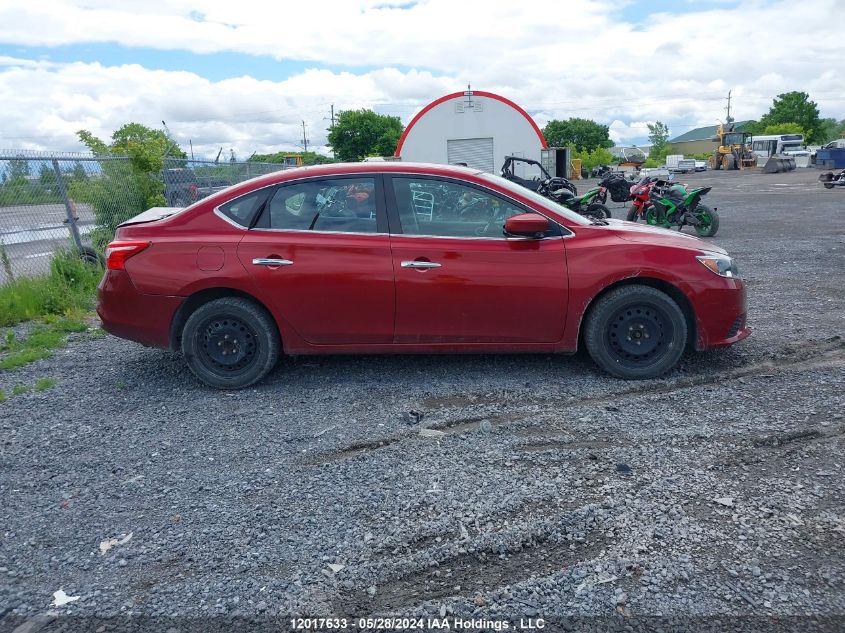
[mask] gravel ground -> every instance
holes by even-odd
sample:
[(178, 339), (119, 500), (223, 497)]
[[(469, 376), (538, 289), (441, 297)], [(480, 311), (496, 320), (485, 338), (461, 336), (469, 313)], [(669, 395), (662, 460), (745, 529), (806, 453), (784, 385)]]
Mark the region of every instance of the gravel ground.
[[(586, 357), (516, 356), (333, 357), (285, 359), (265, 383), (238, 393), (215, 392), (196, 383), (179, 356), (112, 338), (82, 338), (50, 359), (0, 374), (0, 389), (50, 376), (60, 382), (50, 390), (15, 396), (1, 404), (0, 630), (80, 630), (85, 622), (103, 631), (145, 622), (155, 630), (290, 628), (289, 616), (357, 617), (398, 614), (415, 617), (488, 620), (469, 630), (517, 629), (544, 619), (546, 630), (584, 630), (594, 625), (629, 630), (703, 630), (718, 617), (734, 630), (842, 630), (845, 613), (845, 342), (845, 241), (842, 220), (845, 192), (820, 188), (815, 169), (779, 175), (704, 173), (683, 180), (715, 186), (707, 201), (723, 215), (716, 242), (736, 256), (749, 286), (751, 338), (730, 349), (686, 356), (678, 370), (659, 380), (629, 383), (602, 375)], [(79, 600), (50, 609), (58, 589)]]

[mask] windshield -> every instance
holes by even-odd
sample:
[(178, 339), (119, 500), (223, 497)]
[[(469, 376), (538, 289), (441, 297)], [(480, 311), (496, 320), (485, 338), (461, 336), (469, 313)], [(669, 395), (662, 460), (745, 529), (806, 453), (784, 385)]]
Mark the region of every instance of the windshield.
[(513, 193), (530, 199), (539, 206), (580, 225), (588, 225), (592, 222), (584, 217), (550, 200), (531, 190), (516, 184), (502, 177), (486, 173), (479, 173), (478, 176), (504, 189)]

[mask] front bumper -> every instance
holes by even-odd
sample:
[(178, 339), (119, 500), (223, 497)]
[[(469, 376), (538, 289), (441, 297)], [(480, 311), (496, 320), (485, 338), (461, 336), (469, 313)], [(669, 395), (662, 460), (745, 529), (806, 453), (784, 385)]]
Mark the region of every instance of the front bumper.
[(174, 314), (183, 301), (183, 297), (143, 294), (138, 292), (125, 270), (107, 270), (98, 287), (97, 312), (106, 331), (116, 336), (138, 342), (144, 345), (162, 348), (169, 348), (170, 338), (170, 328)]
[(696, 350), (702, 350), (729, 346), (750, 336), (751, 331), (747, 324), (747, 302), (744, 282), (738, 278), (728, 279), (715, 276), (712, 282), (690, 285), (688, 294), (696, 314), (697, 333)]

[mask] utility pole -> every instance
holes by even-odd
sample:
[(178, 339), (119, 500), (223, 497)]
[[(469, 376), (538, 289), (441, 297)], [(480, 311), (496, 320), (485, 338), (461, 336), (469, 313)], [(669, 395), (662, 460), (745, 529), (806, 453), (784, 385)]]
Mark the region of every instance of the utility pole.
[[(331, 104), (331, 114), (330, 119), (331, 121), (331, 125), (329, 129), (330, 131), (334, 128), (335, 124), (334, 104)], [(334, 148), (332, 148), (332, 156), (334, 157), (336, 156)], [(327, 117), (323, 117), (323, 120), (326, 120)]]
[(307, 152), (308, 142), (306, 136), (306, 129), (305, 122), (303, 119), (302, 123), (303, 137), (303, 144), (304, 152)]
[(726, 122), (728, 126), (730, 126), (733, 120), (731, 117), (730, 111), (731, 103), (731, 95), (732, 91), (730, 89), (728, 94), (727, 101), (727, 106), (726, 110), (727, 110)]

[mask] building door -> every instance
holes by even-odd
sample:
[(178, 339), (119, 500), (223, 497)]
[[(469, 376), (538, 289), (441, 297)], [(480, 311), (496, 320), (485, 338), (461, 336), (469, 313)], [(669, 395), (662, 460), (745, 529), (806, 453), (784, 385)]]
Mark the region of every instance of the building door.
[(465, 163), (469, 167), (489, 173), (496, 173), (493, 156), (493, 138), (458, 139), (447, 139), (447, 159), (449, 164)]

